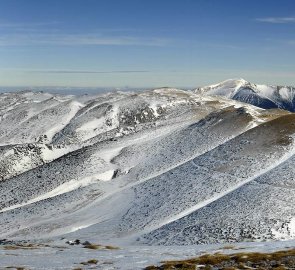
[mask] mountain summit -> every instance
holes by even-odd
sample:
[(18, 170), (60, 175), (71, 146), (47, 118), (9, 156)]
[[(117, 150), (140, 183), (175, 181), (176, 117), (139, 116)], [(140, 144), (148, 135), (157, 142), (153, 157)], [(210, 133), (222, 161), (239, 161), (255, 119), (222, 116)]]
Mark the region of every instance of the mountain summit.
[(202, 87), (195, 90), (196, 93), (200, 93), (204, 95), (213, 95), (222, 96), (239, 101), (251, 104), (255, 106), (260, 107), (265, 109), (278, 108), (286, 110), (293, 112), (295, 111), (295, 88), (288, 86), (275, 86), (259, 85), (251, 83), (243, 79), (230, 79), (214, 85)]

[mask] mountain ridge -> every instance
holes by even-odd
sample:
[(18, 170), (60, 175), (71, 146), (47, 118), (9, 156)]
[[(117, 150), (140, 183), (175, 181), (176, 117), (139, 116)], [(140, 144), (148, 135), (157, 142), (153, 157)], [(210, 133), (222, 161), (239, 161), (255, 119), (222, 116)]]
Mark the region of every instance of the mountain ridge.
[[(292, 182), (294, 171), (285, 167), (293, 160), (294, 130), (295, 119), (292, 113), (278, 109), (264, 109), (226, 97), (169, 88), (161, 88), (137, 93), (118, 92), (92, 96), (68, 96), (27, 92), (0, 95), (1, 156), (0, 161), (0, 236), (17, 239), (53, 237), (65, 235), (82, 239), (89, 236), (107, 241), (149, 244), (189, 244), (257, 240), (294, 239), (293, 224), (294, 211), (291, 207), (295, 196)], [(290, 152), (290, 158), (273, 170), (272, 166)], [(232, 90), (239, 90), (244, 82), (231, 82)], [(266, 199), (261, 190), (271, 198), (280, 198), (278, 202)], [(223, 220), (218, 228), (211, 225), (220, 222), (220, 213), (223, 213)], [(233, 216), (242, 220), (235, 225), (232, 220)], [(283, 193), (289, 199), (281, 200)], [(242, 214), (235, 213), (235, 206)], [(270, 209), (264, 217), (264, 209)]]
[(205, 95), (212, 95), (223, 96), (232, 99), (251, 104), (255, 106), (260, 107), (265, 109), (278, 108), (286, 110), (293, 112), (295, 111), (295, 88), (291, 86), (271, 86), (255, 84), (249, 82), (243, 79), (230, 79), (214, 85), (212, 85), (198, 88), (193, 91)]

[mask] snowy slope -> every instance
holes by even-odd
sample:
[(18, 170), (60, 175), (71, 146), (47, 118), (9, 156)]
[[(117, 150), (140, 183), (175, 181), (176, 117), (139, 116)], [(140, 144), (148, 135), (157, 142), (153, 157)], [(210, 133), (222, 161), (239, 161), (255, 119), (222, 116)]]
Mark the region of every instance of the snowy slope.
[(267, 109), (274, 108), (278, 108), (288, 110), (294, 112), (295, 110), (295, 88), (286, 86), (275, 86), (259, 85), (253, 84), (242, 79), (230, 79), (214, 85), (199, 88), (195, 89), (195, 93), (200, 93), (206, 95), (212, 95), (223, 96), (232, 99), (247, 103), (263, 108)]
[[(292, 167), (294, 148), (295, 120), (294, 115), (286, 111), (274, 109), (263, 109), (234, 100), (244, 86), (253, 89), (259, 88), (241, 80), (225, 82), (223, 88), (217, 85), (198, 93), (170, 88), (163, 88), (137, 93), (116, 92), (95, 96), (66, 96), (27, 92), (0, 94), (0, 101), (0, 238), (41, 238), (65, 235), (83, 239), (100, 239), (115, 243), (181, 244), (210, 243), (253, 240), (294, 239), (294, 171)], [(290, 90), (281, 88), (280, 95), (287, 99), (291, 98)], [(269, 91), (261, 88), (265, 98)]]

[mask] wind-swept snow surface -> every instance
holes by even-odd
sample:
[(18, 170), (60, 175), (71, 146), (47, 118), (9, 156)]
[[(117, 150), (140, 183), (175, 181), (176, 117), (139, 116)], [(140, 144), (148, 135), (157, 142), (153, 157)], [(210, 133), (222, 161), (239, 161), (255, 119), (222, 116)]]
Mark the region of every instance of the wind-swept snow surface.
[[(41, 238), (65, 235), (81, 239), (99, 239), (111, 243), (180, 245), (209, 243), (294, 239), (295, 182), (294, 155), (295, 114), (276, 108), (288, 108), (277, 104), (282, 100), (293, 104), (293, 88), (277, 88), (253, 85), (243, 80), (230, 80), (220, 84), (194, 91), (186, 91), (170, 88), (163, 88), (137, 93), (114, 92), (96, 96), (65, 96), (31, 92), (7, 93), (0, 96), (0, 238)], [(262, 109), (246, 103), (251, 103), (258, 106), (271, 109)]]

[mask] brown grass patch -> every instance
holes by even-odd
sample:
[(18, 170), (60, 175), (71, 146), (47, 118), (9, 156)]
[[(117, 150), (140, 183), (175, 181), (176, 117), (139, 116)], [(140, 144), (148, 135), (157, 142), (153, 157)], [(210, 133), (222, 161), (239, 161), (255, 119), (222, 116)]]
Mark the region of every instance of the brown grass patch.
[(207, 254), (194, 258), (185, 260), (171, 261), (164, 261), (161, 266), (150, 266), (144, 269), (147, 270), (169, 270), (176, 269), (187, 270), (196, 269), (196, 265), (203, 265), (202, 269), (210, 269), (213, 267), (220, 269), (226, 270), (243, 269), (249, 269), (249, 265), (250, 266), (256, 265), (254, 269), (274, 269), (278, 270), (291, 269), (295, 269), (295, 249), (291, 249), (269, 253), (247, 252), (243, 252), (232, 254), (225, 254), (219, 253), (211, 254)]
[(79, 264), (86, 265), (96, 265), (98, 262), (99, 261), (95, 259), (91, 259), (86, 262), (82, 262)]
[(84, 245), (84, 248), (96, 250), (117, 250), (120, 248), (118, 247), (117, 247), (109, 245), (103, 246), (105, 245), (95, 244), (87, 244), (89, 245)]
[(24, 267), (16, 266), (9, 266), (4, 268), (9, 269), (21, 270), (25, 270), (25, 268)]
[(222, 249), (227, 250), (236, 249), (236, 247), (232, 245), (226, 245), (228, 246), (223, 246)]
[(96, 244), (91, 244), (87, 245), (84, 245), (84, 248), (96, 250), (100, 250), (104, 249), (104, 246)]
[(108, 245), (104, 247), (106, 248), (105, 249), (113, 250), (117, 250), (120, 248), (118, 247)]
[(3, 246), (3, 249), (6, 250), (11, 250), (28, 249), (39, 249), (41, 247), (47, 247), (47, 245), (43, 245), (29, 244), (17, 244), (15, 245), (7, 245)]

